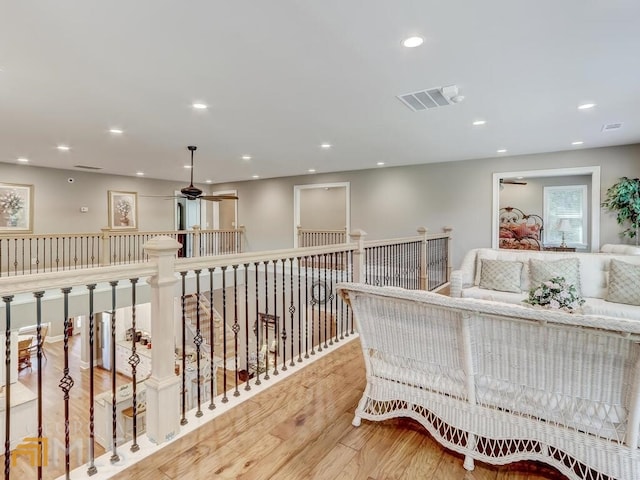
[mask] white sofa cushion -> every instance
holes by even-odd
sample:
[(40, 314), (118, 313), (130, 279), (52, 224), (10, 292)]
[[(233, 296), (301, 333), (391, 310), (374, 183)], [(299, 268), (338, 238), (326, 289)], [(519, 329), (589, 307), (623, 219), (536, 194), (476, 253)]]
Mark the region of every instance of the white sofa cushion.
[(519, 262), (499, 260), (481, 259), (481, 273), (479, 287), (499, 291), (521, 293), (521, 274), (523, 263)]
[(481, 270), (481, 261), (484, 259), (518, 262), (522, 263), (520, 286), (521, 290), (529, 290), (529, 268), (528, 259), (520, 257), (514, 253), (516, 251), (488, 249), (484, 248), (478, 250), (476, 261), (474, 281), (474, 285), (478, 286), (480, 284)]
[(579, 256), (580, 262), (580, 274), (581, 292), (584, 297), (590, 297), (605, 298), (607, 291), (607, 279), (611, 255), (594, 253), (592, 254), (582, 254)]
[(610, 263), (608, 292), (605, 299), (610, 302), (614, 302), (623, 304), (640, 305), (640, 266), (631, 264), (617, 259), (612, 259)]
[(477, 286), (469, 288), (462, 289), (462, 297), (467, 298), (471, 298), (505, 303), (516, 304), (522, 303), (526, 299), (526, 295), (521, 292), (515, 293), (492, 290), (485, 289)]
[(567, 283), (575, 286), (577, 295), (582, 295), (581, 291), (580, 274), (580, 261), (576, 258), (566, 258), (553, 261), (544, 259), (538, 259), (533, 258), (529, 259), (530, 278), (531, 287), (537, 287), (543, 282), (547, 281), (555, 277), (563, 277)]
[(610, 302), (600, 298), (587, 298), (585, 303), (582, 308), (583, 314), (588, 315), (608, 316), (640, 321), (640, 310), (637, 306), (620, 303)]

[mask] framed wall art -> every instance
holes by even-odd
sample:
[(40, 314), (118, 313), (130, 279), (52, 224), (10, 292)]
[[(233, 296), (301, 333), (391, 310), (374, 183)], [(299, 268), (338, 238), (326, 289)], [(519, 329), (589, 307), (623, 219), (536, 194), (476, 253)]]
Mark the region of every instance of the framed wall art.
[(16, 233), (31, 233), (33, 229), (33, 185), (29, 185), (5, 183), (0, 183), (0, 235)]
[(136, 230), (138, 225), (137, 222), (137, 192), (130, 192), (114, 191), (110, 190), (108, 193), (108, 202), (109, 228), (113, 230)]

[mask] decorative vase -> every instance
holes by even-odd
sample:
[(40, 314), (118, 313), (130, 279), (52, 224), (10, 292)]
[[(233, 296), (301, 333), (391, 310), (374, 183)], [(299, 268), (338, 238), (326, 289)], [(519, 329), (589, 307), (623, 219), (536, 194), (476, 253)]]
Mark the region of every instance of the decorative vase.
[(6, 222), (6, 226), (9, 227), (16, 227), (18, 224), (18, 218), (17, 214), (9, 213), (4, 213), (4, 218)]
[(129, 218), (126, 216), (122, 216), (120, 220), (120, 224), (123, 226), (129, 226), (129, 222), (130, 222)]

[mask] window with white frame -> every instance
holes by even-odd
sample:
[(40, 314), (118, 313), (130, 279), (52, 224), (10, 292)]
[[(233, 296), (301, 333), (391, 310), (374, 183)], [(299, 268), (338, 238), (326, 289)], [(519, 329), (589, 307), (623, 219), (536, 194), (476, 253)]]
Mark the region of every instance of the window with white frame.
[(588, 218), (587, 185), (570, 185), (568, 186), (556, 186), (544, 187), (543, 192), (544, 214), (544, 237), (543, 244), (548, 245), (560, 245), (563, 241), (563, 234), (565, 244), (570, 247), (587, 248), (587, 224)]

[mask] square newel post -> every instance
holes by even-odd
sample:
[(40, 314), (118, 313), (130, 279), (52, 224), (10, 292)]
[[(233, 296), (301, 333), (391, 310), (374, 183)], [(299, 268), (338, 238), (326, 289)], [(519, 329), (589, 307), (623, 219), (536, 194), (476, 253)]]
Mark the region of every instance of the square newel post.
[(443, 229), (445, 233), (446, 233), (448, 237), (447, 246), (447, 282), (450, 282), (451, 275), (452, 269), (452, 233), (453, 227), (449, 226), (445, 226)]
[(155, 262), (158, 268), (157, 274), (149, 279), (151, 290), (152, 369), (150, 378), (145, 381), (147, 409), (146, 411), (147, 435), (152, 442), (159, 444), (169, 440), (180, 431), (180, 402), (179, 379), (175, 374), (174, 306), (175, 286), (178, 280), (174, 273), (175, 256), (181, 244), (167, 236), (157, 236), (145, 243), (144, 248), (150, 262)]
[(297, 233), (296, 238), (296, 243), (294, 246), (295, 248), (299, 248), (304, 246), (302, 243), (302, 227), (299, 225), (297, 225), (296, 230)]
[(191, 257), (201, 257), (201, 229), (200, 225), (192, 225), (193, 235), (192, 252)]
[(353, 253), (354, 256), (353, 261), (353, 281), (359, 283), (365, 283), (366, 280), (365, 275), (365, 250), (364, 243), (367, 233), (359, 229), (355, 229), (350, 235), (352, 243), (356, 243), (356, 248)]
[(428, 290), (428, 272), (427, 268), (428, 248), (428, 242), (427, 235), (428, 229), (425, 227), (418, 227), (417, 232), (421, 238), (420, 261), (420, 270), (419, 277), (420, 290)]
[(102, 234), (101, 239), (101, 266), (107, 266), (111, 264), (110, 251), (110, 235), (111, 230), (108, 228), (102, 228), (101, 230)]

